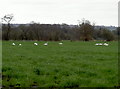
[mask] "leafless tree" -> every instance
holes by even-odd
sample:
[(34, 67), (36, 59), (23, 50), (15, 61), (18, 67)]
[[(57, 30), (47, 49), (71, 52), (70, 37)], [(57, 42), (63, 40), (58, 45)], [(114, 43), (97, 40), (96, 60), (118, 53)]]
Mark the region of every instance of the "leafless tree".
[(1, 19), (7, 23), (7, 28), (5, 40), (9, 40), (9, 39), (10, 35), (9, 37), (10, 33), (10, 29), (11, 29), (10, 23), (12, 20), (14, 16), (12, 14), (8, 14), (6, 15)]

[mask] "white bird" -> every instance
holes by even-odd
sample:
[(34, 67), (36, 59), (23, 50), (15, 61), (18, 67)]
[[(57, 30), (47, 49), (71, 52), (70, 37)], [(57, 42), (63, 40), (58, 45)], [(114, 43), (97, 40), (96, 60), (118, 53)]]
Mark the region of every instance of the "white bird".
[(59, 43), (59, 45), (62, 45), (64, 43)]
[(98, 43), (94, 44), (97, 46), (100, 44)]
[(104, 43), (105, 46), (108, 46), (110, 44)]
[(47, 43), (44, 43), (44, 46), (47, 46), (48, 45), (48, 41)]
[(34, 45), (38, 45), (38, 43), (34, 43)]
[(97, 43), (94, 45), (98, 46), (102, 46), (104, 44), (100, 43)]
[(100, 43), (98, 44), (101, 46), (104, 44)]
[(22, 44), (19, 44), (20, 47)]
[(15, 43), (12, 43), (13, 46), (15, 46)]

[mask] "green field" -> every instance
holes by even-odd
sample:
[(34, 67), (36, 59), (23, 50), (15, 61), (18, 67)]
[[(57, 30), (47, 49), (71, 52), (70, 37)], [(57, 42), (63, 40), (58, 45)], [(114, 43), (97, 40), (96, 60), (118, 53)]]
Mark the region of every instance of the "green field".
[[(109, 45), (108, 47), (104, 46), (95, 46), (94, 44), (98, 42), (75, 42), (65, 41), (64, 40), (63, 45), (58, 45), (59, 42), (51, 42), (47, 43), (50, 45), (46, 46), (42, 44), (46, 42), (40, 42), (39, 40), (39, 46), (36, 46), (32, 44), (36, 41), (3, 41), (3, 45), (2, 54), (3, 57), (2, 62), (3, 67), (2, 70), (3, 75), (2, 76), (3, 80), (2, 82), (5, 87), (34, 87), (73, 87), (71, 88), (80, 87), (113, 87), (117, 85), (118, 83), (118, 43), (116, 42), (106, 42), (110, 44)], [(13, 42), (17, 44), (17, 45), (13, 46), (12, 45)], [(22, 43), (22, 46), (18, 46), (18, 43)]]

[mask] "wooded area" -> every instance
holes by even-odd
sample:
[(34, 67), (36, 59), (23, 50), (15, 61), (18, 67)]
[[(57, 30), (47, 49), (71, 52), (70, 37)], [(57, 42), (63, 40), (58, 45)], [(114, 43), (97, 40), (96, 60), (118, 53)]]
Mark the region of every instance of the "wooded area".
[(54, 41), (69, 40), (74, 41), (79, 40), (83, 41), (98, 40), (103, 40), (110, 41), (117, 40), (119, 35), (120, 35), (120, 27), (119, 27), (115, 30), (112, 31), (106, 28), (102, 28), (96, 29), (95, 26), (90, 23), (90, 21), (86, 20), (83, 21), (77, 25), (58, 24), (42, 24), (33, 22), (29, 24), (20, 24), (19, 26), (15, 26), (14, 24), (7, 23), (9, 24), (2, 24), (2, 39), (5, 40), (36, 40), (41, 41), (39, 40), (48, 41)]

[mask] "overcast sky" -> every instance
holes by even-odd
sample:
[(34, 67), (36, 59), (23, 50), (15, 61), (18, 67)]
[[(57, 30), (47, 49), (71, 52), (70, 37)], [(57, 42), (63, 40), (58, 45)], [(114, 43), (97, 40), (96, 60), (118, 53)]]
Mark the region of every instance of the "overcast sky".
[(0, 0), (0, 17), (2, 17), (6, 14), (13, 14), (14, 16), (14, 21), (11, 22), (16, 23), (30, 23), (31, 21), (35, 21), (35, 22), (52, 24), (56, 23), (56, 24), (60, 23), (73, 24), (78, 24), (78, 20), (80, 20), (83, 18), (84, 18), (90, 21), (95, 23), (97, 25), (104, 25), (111, 26), (109, 25), (116, 26), (118, 25), (118, 1), (120, 0)]

